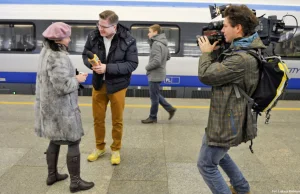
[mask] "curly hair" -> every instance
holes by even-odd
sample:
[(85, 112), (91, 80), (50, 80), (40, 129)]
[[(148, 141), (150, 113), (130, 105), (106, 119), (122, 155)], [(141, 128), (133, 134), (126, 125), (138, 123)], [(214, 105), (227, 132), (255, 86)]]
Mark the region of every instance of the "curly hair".
[(256, 26), (260, 23), (259, 22), (254, 13), (245, 5), (231, 5), (225, 9), (224, 16), (228, 18), (229, 22), (230, 23), (232, 27), (234, 27), (239, 24), (241, 25), (243, 30), (244, 36), (248, 36), (254, 33), (255, 31)]

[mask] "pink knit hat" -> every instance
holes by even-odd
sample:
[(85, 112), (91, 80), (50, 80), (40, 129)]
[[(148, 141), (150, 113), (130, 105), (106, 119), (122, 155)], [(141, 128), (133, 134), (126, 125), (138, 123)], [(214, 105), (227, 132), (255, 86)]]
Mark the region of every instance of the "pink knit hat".
[(54, 23), (53, 23), (44, 31), (42, 35), (46, 38), (50, 39), (51, 40), (61, 40), (67, 37), (70, 37), (71, 35), (71, 26), (62, 22), (56, 22)]

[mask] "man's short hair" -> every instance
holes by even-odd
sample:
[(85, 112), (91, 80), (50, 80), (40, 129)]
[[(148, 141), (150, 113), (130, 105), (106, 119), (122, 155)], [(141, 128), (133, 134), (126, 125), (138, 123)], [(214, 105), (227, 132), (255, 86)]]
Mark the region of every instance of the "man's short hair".
[(102, 12), (99, 14), (100, 19), (106, 20), (108, 19), (110, 24), (117, 24), (119, 20), (118, 16), (114, 11), (108, 10), (106, 10)]
[(230, 5), (229, 7), (225, 9), (225, 14), (223, 15), (229, 19), (229, 23), (230, 23), (232, 27), (234, 27), (239, 24), (242, 26), (243, 30), (244, 36), (248, 36), (254, 33), (256, 27), (259, 23), (258, 19), (256, 17), (252, 11), (245, 5)]
[(161, 28), (159, 24), (155, 24), (149, 27), (149, 28), (153, 30), (154, 33), (156, 31), (159, 35), (161, 32)]

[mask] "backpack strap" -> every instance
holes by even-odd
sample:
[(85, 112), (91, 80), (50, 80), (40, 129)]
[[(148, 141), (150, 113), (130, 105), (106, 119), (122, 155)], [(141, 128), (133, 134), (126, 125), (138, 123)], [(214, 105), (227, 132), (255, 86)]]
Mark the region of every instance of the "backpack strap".
[(257, 49), (243, 48), (239, 48), (242, 50), (246, 51), (247, 53), (248, 54), (252, 56), (257, 60), (260, 67), (262, 66), (260, 65), (264, 59), (262, 52), (262, 51), (261, 49)]
[(237, 98), (240, 98), (241, 96), (237, 85), (234, 84), (233, 87)]
[(252, 99), (248, 94), (247, 96), (246, 92), (235, 84), (233, 85), (235, 93), (237, 98), (240, 98), (241, 97), (241, 93), (247, 100), (247, 101), (254, 105), (255, 104), (254, 99)]
[[(241, 97), (241, 94), (247, 99), (248, 103), (248, 108), (253, 108), (251, 107), (256, 106), (256, 103), (254, 102), (254, 98), (253, 100), (248, 94), (247, 96), (246, 92), (235, 84), (233, 86), (235, 93), (238, 99), (239, 98)], [(249, 150), (250, 148), (251, 153), (254, 153), (252, 146), (253, 146), (253, 141), (252, 139), (250, 140), (251, 142), (249, 146)], [(257, 113), (253, 113), (256, 115), (257, 115)]]
[[(255, 49), (244, 47), (240, 47), (239, 50), (234, 50), (237, 51), (244, 51), (248, 54), (254, 57), (258, 62), (260, 69), (261, 67), (260, 63), (261, 65), (263, 58), (263, 57), (261, 49)], [(234, 90), (237, 98), (240, 98), (241, 95), (240, 94), (246, 98), (248, 102), (252, 104), (254, 107), (257, 106), (257, 105), (251, 97), (242, 89), (235, 84), (234, 85)]]

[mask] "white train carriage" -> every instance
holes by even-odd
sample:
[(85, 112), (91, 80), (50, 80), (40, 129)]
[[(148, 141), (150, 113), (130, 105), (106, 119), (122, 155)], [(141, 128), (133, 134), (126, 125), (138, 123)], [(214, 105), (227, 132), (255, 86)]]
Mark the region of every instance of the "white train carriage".
[[(200, 51), (196, 44), (196, 35), (201, 35), (203, 27), (212, 21), (208, 6), (211, 2), (196, 0), (185, 1), (175, 0), (120, 1), (60, 0), (44, 1), (32, 0), (28, 2), (21, 0), (1, 0), (0, 6), (0, 93), (17, 93), (34, 94), (34, 88), (38, 57), (42, 46), (43, 38), (41, 34), (52, 22), (62, 21), (72, 25), (72, 32), (70, 48), (70, 58), (79, 71), (88, 72), (90, 76), (84, 84), (88, 86), (82, 94), (90, 95), (91, 71), (83, 64), (81, 56), (88, 32), (96, 28), (99, 13), (107, 9), (113, 10), (118, 14), (122, 24), (130, 28), (131, 32), (136, 39), (139, 55), (139, 66), (133, 74), (127, 96), (147, 96), (147, 80), (145, 68), (149, 55), (149, 46), (147, 42), (148, 26), (157, 23), (161, 25), (168, 39), (172, 58), (167, 64), (167, 76), (162, 86), (166, 97), (190, 97), (195, 98), (208, 97), (210, 88), (199, 81), (197, 75)], [(290, 70), (291, 79), (285, 99), (300, 99), (300, 57), (300, 40), (297, 32), (292, 39), (276, 44), (276, 49), (286, 62)], [(265, 14), (265, 16), (276, 15), (279, 20), (287, 13), (300, 19), (300, 7), (296, 0), (284, 1), (280, 0), (276, 1), (266, 0), (262, 3), (258, 0), (230, 1), (230, 3), (242, 3), (255, 10), (258, 16)], [(284, 17), (284, 23), (291, 29), (297, 26), (294, 17)], [(219, 5), (225, 5), (225, 1), (214, 1)], [(218, 16), (214, 21), (222, 19)]]

